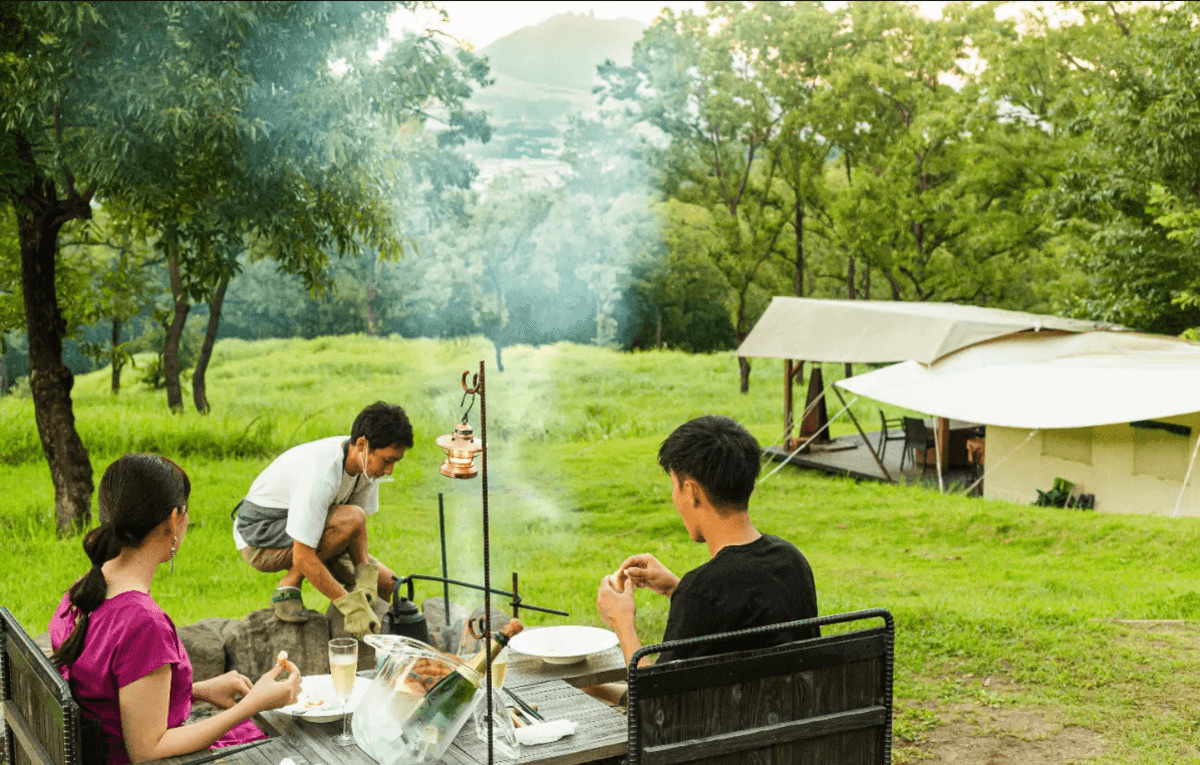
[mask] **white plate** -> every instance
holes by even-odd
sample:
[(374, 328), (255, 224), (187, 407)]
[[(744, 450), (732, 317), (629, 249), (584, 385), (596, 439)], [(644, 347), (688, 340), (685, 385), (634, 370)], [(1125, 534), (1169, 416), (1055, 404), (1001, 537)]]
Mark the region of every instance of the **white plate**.
[(519, 633), (510, 640), (509, 647), (515, 652), (538, 657), (551, 664), (569, 664), (581, 661), (591, 655), (607, 650), (619, 644), (617, 636), (609, 630), (586, 626), (568, 625), (528, 629)]
[[(319, 723), (337, 720), (343, 716), (342, 704), (334, 689), (331, 674), (306, 676), (302, 678), (299, 699), (295, 704), (279, 708), (277, 711)], [(358, 677), (346, 705), (346, 711), (352, 713), (372, 682), (368, 678)]]

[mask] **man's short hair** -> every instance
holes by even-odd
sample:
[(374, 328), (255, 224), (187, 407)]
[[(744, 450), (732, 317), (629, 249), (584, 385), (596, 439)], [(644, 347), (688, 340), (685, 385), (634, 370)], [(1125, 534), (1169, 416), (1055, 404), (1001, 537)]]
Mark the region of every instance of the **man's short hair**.
[(694, 480), (703, 488), (710, 502), (719, 509), (746, 511), (760, 471), (761, 452), (757, 440), (743, 427), (733, 419), (722, 416), (709, 415), (692, 420), (678, 427), (661, 445), (658, 456), (659, 464), (668, 472), (674, 472), (681, 481), (687, 478)]
[(354, 421), (351, 432), (351, 441), (357, 441), (360, 436), (366, 436), (370, 450), (395, 446), (407, 449), (413, 446), (413, 433), (411, 424), (404, 410), (399, 405), (389, 405), (381, 400), (362, 409)]

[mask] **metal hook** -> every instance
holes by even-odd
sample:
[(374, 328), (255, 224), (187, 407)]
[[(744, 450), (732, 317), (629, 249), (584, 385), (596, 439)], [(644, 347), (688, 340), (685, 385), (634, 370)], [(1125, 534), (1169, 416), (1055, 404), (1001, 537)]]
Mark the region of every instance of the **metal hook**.
[(466, 402), (469, 395), (471, 398), (471, 403), (463, 413), (461, 422), (465, 425), (468, 421), (468, 417), (475, 402), (475, 395), (481, 392), (482, 388), (479, 383), (478, 373), (474, 377), (470, 388), (467, 384), (467, 377), (470, 373), (469, 370), (463, 372), (462, 381), (462, 385), (464, 392), (462, 399), (460, 402), (460, 409)]
[(472, 379), (472, 387), (467, 387), (467, 377), (470, 373), (470, 369), (463, 372), (462, 379), (462, 387), (467, 394), (473, 395), (481, 392), (481, 387), (479, 383), (479, 376), (477, 372)]
[(482, 616), (478, 617), (467, 619), (467, 631), (470, 636), (477, 640), (482, 640), (486, 634), (486, 626), (484, 618)]

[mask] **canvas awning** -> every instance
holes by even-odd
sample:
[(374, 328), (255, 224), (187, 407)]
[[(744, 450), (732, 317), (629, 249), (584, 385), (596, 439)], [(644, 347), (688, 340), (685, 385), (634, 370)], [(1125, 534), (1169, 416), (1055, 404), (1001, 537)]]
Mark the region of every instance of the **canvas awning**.
[(1086, 427), (1160, 418), (1200, 411), (1200, 345), (1168, 337), (1125, 332), (1088, 332), (1080, 334), (1030, 334), (1016, 335), (969, 347), (927, 366), (909, 361), (837, 382), (838, 387), (875, 400), (939, 416), (1000, 426), (1034, 429)]
[(763, 315), (738, 349), (738, 356), (779, 358), (814, 361), (871, 363), (914, 360), (928, 364), (946, 355), (975, 344), (1015, 333), (1048, 330), (1081, 332), (1108, 327), (1093, 322), (958, 304), (847, 300), (829, 300), (775, 296)]

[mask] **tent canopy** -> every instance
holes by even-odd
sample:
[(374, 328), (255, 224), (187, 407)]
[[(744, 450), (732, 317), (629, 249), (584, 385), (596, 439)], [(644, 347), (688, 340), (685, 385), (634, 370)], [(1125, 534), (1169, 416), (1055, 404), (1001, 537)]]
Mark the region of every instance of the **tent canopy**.
[(1081, 332), (1111, 327), (1093, 322), (988, 308), (944, 303), (920, 303), (885, 301), (829, 300), (776, 296), (738, 350), (738, 356), (794, 359), (834, 362), (888, 362), (914, 360), (927, 364), (965, 347), (1015, 333), (1046, 330)]
[(839, 387), (865, 397), (938, 416), (1008, 427), (1033, 429), (1086, 427), (1160, 418), (1200, 411), (1200, 345), (1172, 338), (1127, 332), (1087, 332), (1079, 334), (1019, 334), (970, 347), (927, 366), (909, 361), (837, 382)]

